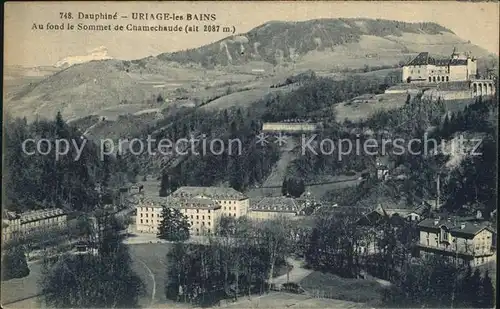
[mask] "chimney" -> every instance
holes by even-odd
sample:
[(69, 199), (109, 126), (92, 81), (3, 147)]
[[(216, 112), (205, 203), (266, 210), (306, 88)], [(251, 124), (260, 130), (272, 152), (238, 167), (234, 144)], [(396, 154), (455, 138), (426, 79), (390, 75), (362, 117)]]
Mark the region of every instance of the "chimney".
[(460, 229), (464, 229), (465, 227), (465, 223), (461, 223), (460, 228)]
[(439, 219), (437, 218), (435, 219), (434, 220), (434, 225), (438, 225), (439, 223)]

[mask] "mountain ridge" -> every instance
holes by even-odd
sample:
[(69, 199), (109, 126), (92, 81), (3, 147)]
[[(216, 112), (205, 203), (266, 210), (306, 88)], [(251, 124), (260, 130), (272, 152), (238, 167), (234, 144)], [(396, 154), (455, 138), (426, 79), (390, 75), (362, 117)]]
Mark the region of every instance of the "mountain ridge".
[(319, 19), (296, 22), (272, 21), (256, 27), (244, 34), (233, 35), (215, 42), (185, 51), (166, 53), (134, 60), (107, 59), (75, 64), (56, 73), (22, 87), (17, 87), (8, 96), (6, 107), (16, 116), (52, 118), (60, 110), (65, 118), (77, 118), (99, 113), (104, 110), (114, 109), (117, 115), (139, 113), (143, 109), (162, 108), (164, 102), (177, 102), (181, 98), (183, 104), (195, 104), (226, 92), (232, 92), (229, 86), (252, 89), (259, 87), (263, 89), (297, 72), (312, 70), (329, 74), (372, 67), (395, 67), (423, 51), (442, 56), (449, 56), (455, 46), (459, 46), (459, 51), (470, 51), (479, 58), (489, 55), (487, 51), (461, 39), (450, 30), (435, 23), (410, 23), (388, 20), (359, 18), (353, 19)]

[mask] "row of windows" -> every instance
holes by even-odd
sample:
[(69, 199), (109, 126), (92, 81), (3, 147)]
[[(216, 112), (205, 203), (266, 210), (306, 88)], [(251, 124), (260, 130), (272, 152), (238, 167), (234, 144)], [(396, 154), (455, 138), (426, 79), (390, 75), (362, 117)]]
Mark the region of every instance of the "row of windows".
[[(204, 214), (203, 216), (202, 214), (202, 220), (206, 219), (205, 218)], [(194, 216), (193, 215), (189, 216), (192, 218), (190, 219), (194, 219)], [(196, 215), (196, 219), (199, 219), (199, 215)], [(211, 218), (211, 216), (207, 216), (208, 218), (209, 221)]]
[[(190, 221), (190, 225), (192, 226), (194, 225), (194, 221)], [(209, 220), (207, 223), (208, 227), (209, 225), (210, 227), (211, 223)], [(204, 225), (205, 227), (205, 223), (204, 221), (201, 222), (203, 227)], [(196, 221), (196, 225), (199, 225), (199, 221)]]
[[(157, 217), (161, 217), (162, 215), (161, 214), (157, 214), (156, 218)], [(151, 213), (151, 217), (155, 217), (155, 216), (154, 212), (152, 215)], [(145, 217), (148, 217), (148, 213), (147, 214), (146, 212)], [(143, 217), (143, 215), (141, 212), (140, 217)]]
[[(198, 235), (200, 232), (198, 228), (196, 228), (196, 232), (195, 235)], [(210, 228), (206, 230), (208, 231), (206, 232), (211, 233), (211, 229)]]
[(437, 76), (432, 77), (429, 77), (429, 82), (434, 82), (438, 81), (436, 82), (444, 81), (448, 82), (449, 80), (449, 76)]
[(231, 202), (234, 204), (236, 204), (236, 201), (229, 201), (223, 200), (225, 201), (219, 201), (219, 204), (223, 204), (222, 203), (226, 204), (227, 201), (227, 204), (231, 204)]
[[(150, 208), (146, 207), (141, 207), (142, 208), (139, 210), (147, 212), (150, 211), (152, 212), (156, 210), (155, 209), (158, 211), (162, 210), (160, 209), (162, 208), (152, 208), (154, 207)], [(143, 210), (142, 210), (143, 208), (145, 209)]]
[[(149, 220), (147, 219), (145, 219), (145, 223), (148, 224), (149, 222)], [(142, 218), (141, 220), (140, 218), (140, 223), (143, 224), (144, 223)], [(160, 223), (160, 220), (156, 220), (156, 223)], [(154, 223), (154, 220), (151, 220), (151, 223)]]

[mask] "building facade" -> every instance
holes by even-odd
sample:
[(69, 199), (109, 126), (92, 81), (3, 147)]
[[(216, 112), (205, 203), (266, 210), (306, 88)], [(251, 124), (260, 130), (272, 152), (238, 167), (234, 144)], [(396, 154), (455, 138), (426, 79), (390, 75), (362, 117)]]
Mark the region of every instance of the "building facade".
[(430, 56), (428, 52), (423, 52), (417, 55), (416, 57), (403, 67), (402, 80), (403, 83), (437, 83), (457, 81), (469, 81), (477, 78), (477, 60), (468, 54), (460, 54), (455, 51), (452, 54), (449, 59), (437, 59)]
[(187, 218), (190, 224), (190, 231), (191, 235), (197, 235), (210, 234), (214, 232), (221, 216), (228, 216), (236, 218), (247, 215), (249, 208), (249, 199), (241, 193), (231, 188), (215, 187), (180, 187), (168, 197), (150, 197), (144, 198), (138, 203), (136, 219), (136, 228), (138, 232), (157, 234), (162, 218), (162, 213), (163, 207), (175, 208), (180, 210), (181, 214)]
[(496, 259), (496, 233), (492, 228), (484, 224), (469, 222), (453, 222), (450, 218), (449, 220), (435, 219), (426, 219), (418, 224), (419, 238), (419, 251), (421, 256), (436, 255), (459, 259), (461, 262), (468, 263), (472, 266), (478, 266)]
[(144, 233), (149, 233), (158, 234), (158, 228), (161, 222), (162, 217), (162, 213), (163, 207), (167, 205), (166, 202), (166, 198), (156, 197), (149, 197), (140, 199), (136, 208), (136, 228), (137, 232)]
[(248, 215), (249, 218), (257, 221), (273, 219), (282, 216), (292, 218), (296, 218), (300, 213), (300, 211), (306, 206), (298, 203), (296, 199), (289, 197), (266, 197), (252, 205)]
[(320, 123), (296, 122), (269, 122), (263, 124), (262, 129), (263, 132), (279, 132), (294, 133), (313, 132), (321, 130), (324, 126)]
[(31, 234), (38, 233), (49, 230), (62, 229), (67, 226), (67, 214), (61, 209), (54, 208), (56, 209), (49, 209), (37, 210), (21, 213), (17, 213), (4, 210), (2, 213), (2, 237), (3, 241), (8, 241), (13, 239), (26, 237)]

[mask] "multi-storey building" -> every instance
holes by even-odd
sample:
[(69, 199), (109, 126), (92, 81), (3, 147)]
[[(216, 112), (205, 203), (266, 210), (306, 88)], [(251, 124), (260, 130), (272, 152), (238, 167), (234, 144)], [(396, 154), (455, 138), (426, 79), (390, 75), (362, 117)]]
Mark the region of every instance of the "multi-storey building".
[(10, 212), (6, 210), (2, 211), (2, 238), (4, 241), (8, 241), (12, 239), (25, 237), (31, 234), (59, 228), (61, 229), (66, 227), (67, 219), (66, 213), (63, 210), (55, 208), (57, 209), (49, 209), (37, 210), (21, 213)]
[(306, 204), (298, 203), (296, 199), (289, 197), (266, 197), (252, 205), (249, 214), (248, 212), (248, 217), (255, 220), (267, 220), (275, 218), (281, 216), (292, 218), (297, 216), (305, 205)]
[(191, 235), (199, 235), (213, 233), (221, 216), (229, 216), (237, 218), (247, 214), (249, 207), (249, 199), (241, 193), (231, 188), (215, 187), (181, 187), (167, 197), (148, 197), (142, 199), (137, 207), (136, 226), (138, 232), (149, 233), (157, 233), (162, 219), (162, 213), (163, 207), (175, 208), (180, 210), (181, 214), (187, 218), (191, 226)]
[(418, 224), (419, 238), (419, 250), (421, 256), (431, 255), (433, 254), (458, 259), (473, 266), (481, 265), (487, 262), (495, 260), (496, 256), (495, 250), (496, 244), (496, 234), (494, 230), (484, 223), (464, 222), (456, 222), (450, 219), (446, 220), (438, 219), (426, 219)]
[(136, 231), (143, 233), (152, 233), (156, 234), (162, 218), (162, 208), (168, 204), (166, 198), (158, 197), (147, 197), (139, 199), (137, 207), (136, 220)]
[(184, 186), (186, 187), (181, 187), (171, 194), (171, 197), (180, 198), (206, 198), (211, 199), (221, 206), (220, 213), (222, 215), (235, 217), (237, 218), (246, 215), (249, 209), (249, 198), (243, 194), (231, 188), (219, 187), (198, 187)]
[(428, 52), (422, 52), (407, 64), (403, 68), (402, 78), (404, 83), (436, 83), (458, 81), (468, 81), (477, 78), (477, 60), (468, 54), (459, 54), (454, 50), (450, 58), (444, 59), (437, 59), (430, 56)]
[(203, 198), (199, 197), (183, 199), (173, 197), (169, 203), (179, 206), (180, 211), (188, 220), (190, 224), (190, 231), (191, 235), (199, 235), (210, 234), (214, 232), (219, 219), (223, 214), (221, 210), (222, 206), (215, 201), (209, 198)]

